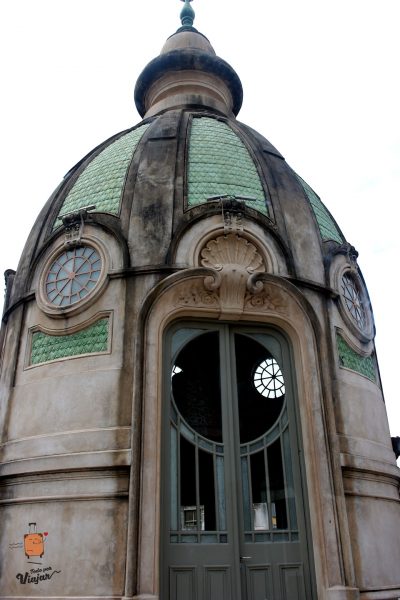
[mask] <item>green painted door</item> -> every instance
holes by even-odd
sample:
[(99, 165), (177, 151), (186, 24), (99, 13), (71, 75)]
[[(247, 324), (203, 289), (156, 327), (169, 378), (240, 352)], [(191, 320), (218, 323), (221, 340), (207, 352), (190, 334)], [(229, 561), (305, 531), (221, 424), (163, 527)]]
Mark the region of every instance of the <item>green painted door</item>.
[(181, 326), (170, 331), (167, 337), (167, 366), (165, 376), (163, 476), (162, 481), (162, 505), (161, 600), (309, 600), (314, 597), (309, 555), (309, 542), (302, 478), (290, 349), (284, 337), (273, 330), (266, 332), (226, 325), (208, 326)]

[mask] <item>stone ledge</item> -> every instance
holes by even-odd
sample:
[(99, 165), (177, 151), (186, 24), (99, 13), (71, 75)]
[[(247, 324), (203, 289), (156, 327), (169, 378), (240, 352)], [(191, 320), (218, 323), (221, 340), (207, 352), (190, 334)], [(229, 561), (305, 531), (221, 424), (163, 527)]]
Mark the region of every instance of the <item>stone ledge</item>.
[(340, 456), (341, 465), (343, 469), (350, 469), (356, 472), (358, 471), (366, 473), (366, 472), (375, 473), (381, 475), (388, 475), (394, 477), (400, 481), (400, 470), (395, 463), (391, 464), (383, 461), (370, 459), (370, 458), (362, 456), (356, 456), (345, 453), (341, 453)]
[(33, 458), (28, 458), (14, 461), (4, 462), (0, 465), (0, 477), (5, 477), (13, 475), (19, 475), (31, 473), (36, 473), (92, 469), (107, 468), (129, 466), (131, 463), (131, 452), (129, 448), (124, 450), (118, 450), (94, 452), (86, 452), (70, 454), (64, 454)]
[(1, 463), (7, 463), (25, 459), (26, 457), (35, 458), (42, 458), (49, 456), (90, 452), (125, 450), (130, 447), (131, 437), (131, 426), (110, 427), (76, 430), (53, 433), (12, 440), (0, 445), (1, 455)]
[(360, 596), (359, 595), (359, 588), (352, 588), (340, 586), (335, 586), (326, 590), (326, 600), (359, 600)]
[(365, 591), (367, 590), (360, 591), (360, 600), (400, 600), (400, 587), (397, 588), (377, 590)]

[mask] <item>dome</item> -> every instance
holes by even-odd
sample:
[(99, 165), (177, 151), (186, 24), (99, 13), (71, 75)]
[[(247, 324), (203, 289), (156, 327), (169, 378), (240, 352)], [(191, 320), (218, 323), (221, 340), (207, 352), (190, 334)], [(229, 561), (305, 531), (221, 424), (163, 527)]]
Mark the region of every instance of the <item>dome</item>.
[[(28, 241), (14, 286), (14, 294), (26, 292), (18, 274), (30, 272), (40, 250), (64, 231), (66, 216), (84, 213), (85, 222), (109, 227), (114, 232), (124, 231), (129, 248), (126, 266), (137, 267), (149, 264), (172, 264), (171, 246), (177, 231), (202, 215), (219, 213), (223, 203), (228, 202), (270, 231), (290, 259), (290, 271), (295, 275), (323, 282), (324, 254), (330, 250), (332, 244), (343, 245), (345, 240), (337, 224), (316, 193), (285, 161), (281, 154), (263, 137), (233, 117), (223, 116), (204, 107), (190, 108), (185, 107), (158, 114), (146, 119), (131, 129), (117, 134), (96, 148), (71, 169), (44, 209)], [(147, 218), (156, 214), (156, 222)], [(279, 167), (279, 182), (275, 180)]]

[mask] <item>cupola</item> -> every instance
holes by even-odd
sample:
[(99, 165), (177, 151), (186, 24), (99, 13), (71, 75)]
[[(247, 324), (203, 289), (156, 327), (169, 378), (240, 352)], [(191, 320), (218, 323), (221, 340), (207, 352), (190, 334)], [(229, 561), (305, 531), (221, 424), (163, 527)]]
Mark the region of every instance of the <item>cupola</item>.
[(135, 91), (135, 101), (139, 114), (146, 118), (165, 110), (184, 106), (196, 108), (201, 107), (217, 111), (228, 116), (237, 115), (242, 105), (243, 93), (241, 82), (233, 68), (225, 61), (217, 56), (208, 39), (193, 27), (195, 14), (190, 4), (191, 0), (185, 0), (181, 15), (182, 26), (165, 43), (159, 56), (147, 65), (137, 80)]

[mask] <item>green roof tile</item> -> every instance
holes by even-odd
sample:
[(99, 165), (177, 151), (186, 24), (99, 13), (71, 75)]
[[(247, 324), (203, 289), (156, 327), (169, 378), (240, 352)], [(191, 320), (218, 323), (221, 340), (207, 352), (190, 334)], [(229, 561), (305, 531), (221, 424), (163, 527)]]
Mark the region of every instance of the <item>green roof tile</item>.
[(256, 201), (248, 201), (248, 205), (258, 210), (264, 214), (268, 214), (263, 187), (254, 162), (248, 150), (237, 134), (225, 123), (209, 117), (195, 117), (192, 122), (189, 146), (187, 185), (188, 191), (188, 206), (192, 207), (206, 202), (209, 197), (222, 195), (255, 197)]
[(317, 221), (321, 236), (324, 241), (332, 240), (341, 244), (345, 241), (332, 217), (318, 196), (313, 190), (300, 176), (295, 173), (296, 176), (301, 184), (310, 203)]
[[(108, 146), (92, 160), (80, 175), (68, 194), (59, 212), (59, 216), (75, 211), (86, 206), (92, 205), (96, 206), (95, 212), (107, 212), (113, 214), (118, 214), (127, 171), (136, 148), (139, 142), (149, 125), (145, 124), (124, 135)], [(61, 224), (58, 219), (55, 226)]]
[(73, 334), (59, 335), (51, 335), (38, 331), (32, 334), (31, 357), (30, 364), (35, 365), (48, 362), (54, 360), (66, 358), (79, 355), (106, 352), (108, 348), (109, 322), (109, 318), (104, 318), (99, 320), (87, 328)]

